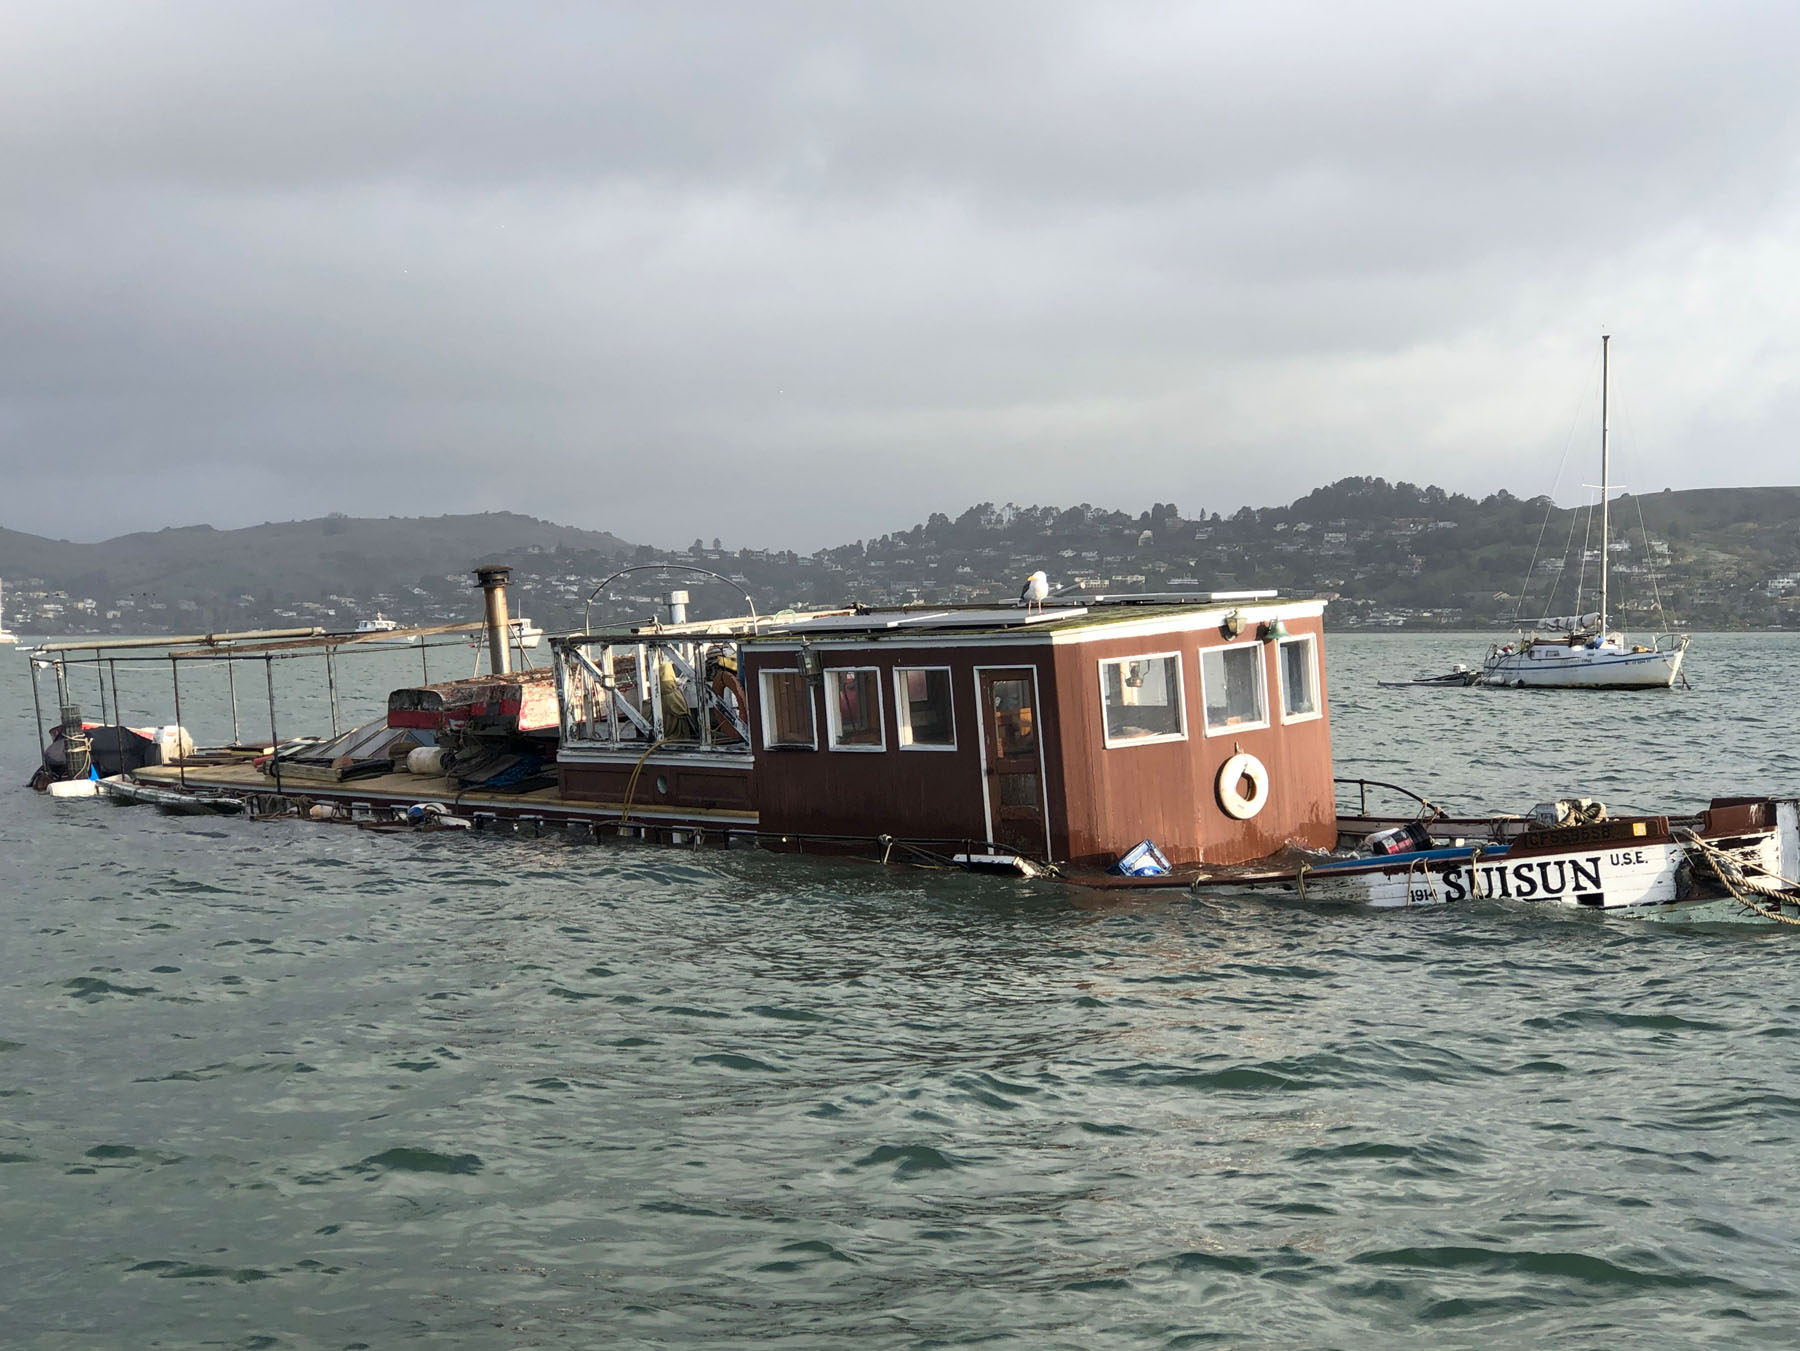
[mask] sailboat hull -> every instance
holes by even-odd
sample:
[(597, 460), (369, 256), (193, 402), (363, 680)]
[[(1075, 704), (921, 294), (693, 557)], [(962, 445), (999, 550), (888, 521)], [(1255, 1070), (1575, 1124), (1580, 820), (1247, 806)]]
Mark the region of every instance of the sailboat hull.
[(1673, 648), (1637, 653), (1601, 649), (1535, 646), (1490, 657), (1483, 665), (1482, 683), (1507, 687), (1610, 690), (1670, 688), (1677, 677), (1686, 649), (1685, 643)]

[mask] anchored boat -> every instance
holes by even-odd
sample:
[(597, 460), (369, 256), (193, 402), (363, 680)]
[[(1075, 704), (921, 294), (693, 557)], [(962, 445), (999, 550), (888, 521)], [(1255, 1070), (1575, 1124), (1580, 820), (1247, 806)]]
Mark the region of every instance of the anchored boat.
[(1677, 678), (1691, 639), (1686, 635), (1663, 634), (1642, 645), (1629, 644), (1621, 633), (1609, 631), (1610, 483), (1609, 336), (1602, 336), (1600, 592), (1598, 612), (1540, 621), (1534, 630), (1522, 633), (1516, 642), (1492, 647), (1483, 662), (1480, 683), (1523, 688), (1574, 689), (1632, 689), (1669, 688)]
[(18, 642), (17, 635), (6, 629), (4, 622), (4, 603), (3, 580), (0, 580), (0, 646), (10, 646)]

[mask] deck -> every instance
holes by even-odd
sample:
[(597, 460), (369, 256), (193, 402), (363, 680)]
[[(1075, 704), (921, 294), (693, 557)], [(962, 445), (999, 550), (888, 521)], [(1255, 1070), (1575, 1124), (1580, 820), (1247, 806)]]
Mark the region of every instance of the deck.
[(249, 763), (145, 766), (132, 774), (137, 780), (163, 787), (224, 794), (266, 802), (270, 811), (278, 809), (274, 799), (301, 805), (328, 804), (350, 819), (391, 820), (414, 804), (435, 804), (484, 828), (505, 823), (516, 828), (605, 829), (670, 843), (725, 842), (732, 836), (756, 837), (760, 823), (756, 811), (661, 805), (652, 802), (570, 801), (555, 786), (516, 794), (460, 788), (452, 777), (389, 773), (340, 781), (284, 773), (280, 784)]

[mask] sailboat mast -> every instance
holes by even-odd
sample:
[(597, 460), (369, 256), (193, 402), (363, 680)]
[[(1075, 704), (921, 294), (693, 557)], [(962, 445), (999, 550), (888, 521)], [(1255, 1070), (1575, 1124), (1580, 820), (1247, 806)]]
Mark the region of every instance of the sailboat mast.
[(1600, 572), (1601, 589), (1600, 600), (1600, 636), (1603, 642), (1607, 628), (1608, 593), (1609, 483), (1609, 436), (1610, 428), (1609, 405), (1609, 335), (1602, 335), (1602, 361), (1603, 377), (1602, 400), (1602, 460), (1601, 473), (1602, 517)]

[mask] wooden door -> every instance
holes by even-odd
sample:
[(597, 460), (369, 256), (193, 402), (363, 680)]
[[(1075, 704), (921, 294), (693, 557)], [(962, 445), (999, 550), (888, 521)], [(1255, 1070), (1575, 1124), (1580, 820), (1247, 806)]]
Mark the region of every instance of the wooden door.
[(989, 839), (1037, 859), (1048, 859), (1045, 798), (1034, 668), (984, 669), (978, 672)]

